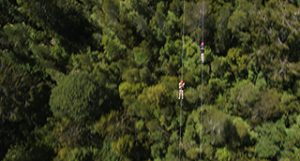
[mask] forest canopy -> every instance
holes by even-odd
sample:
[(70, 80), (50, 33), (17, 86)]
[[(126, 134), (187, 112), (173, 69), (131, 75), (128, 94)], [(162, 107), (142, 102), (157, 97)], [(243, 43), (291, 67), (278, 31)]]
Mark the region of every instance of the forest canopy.
[[(0, 160), (9, 161), (103, 161), (144, 161), (209, 160), (228, 161), (232, 160), (253, 161), (265, 161), (269, 160), (290, 161), (300, 160), (300, 5), (300, 0), (140, 0), (0, 0)], [(178, 83), (181, 78), (186, 82), (182, 103), (178, 98)], [(201, 41), (205, 42), (205, 62), (201, 63), (200, 48)]]

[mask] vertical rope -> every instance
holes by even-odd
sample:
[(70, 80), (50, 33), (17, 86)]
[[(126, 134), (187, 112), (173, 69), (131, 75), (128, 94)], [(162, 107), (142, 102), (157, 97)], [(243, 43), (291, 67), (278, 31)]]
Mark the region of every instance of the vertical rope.
[[(204, 42), (204, 8), (205, 10), (204, 5), (204, 0), (202, 0), (201, 19), (201, 43)], [(202, 62), (201, 78), (201, 90), (202, 94), (201, 92), (200, 102), (200, 106), (202, 109), (203, 101), (203, 82), (204, 82), (203, 78), (204, 80), (203, 75), (203, 69), (204, 65)], [(199, 138), (200, 142), (200, 160), (202, 157), (202, 142), (201, 138)], [(201, 111), (200, 116), (200, 123), (202, 123), (203, 113), (201, 110), (200, 113)], [(200, 53), (201, 55), (201, 52)]]
[[(184, 74), (183, 75), (184, 65), (183, 60), (184, 48), (185, 42), (184, 38), (185, 32), (184, 28), (185, 18), (185, 0), (183, 0), (183, 12), (182, 17), (183, 15), (182, 30), (182, 44), (181, 61), (181, 77), (180, 75), (181, 80), (183, 80)], [(180, 116), (179, 125), (180, 127), (179, 136), (180, 134), (179, 139), (179, 143), (178, 150), (179, 156), (179, 160), (181, 160), (181, 150), (182, 134), (182, 111), (183, 103), (183, 99), (181, 99), (180, 102)]]
[[(202, 29), (201, 33), (202, 31), (201, 36), (201, 43), (204, 42), (204, 0), (202, 0), (202, 10), (201, 14), (202, 12), (201, 17), (202, 15), (201, 20), (201, 29), (202, 27), (201, 31)], [(202, 68), (201, 73), (201, 85), (203, 85), (203, 68)], [(202, 103), (203, 98), (202, 100), (203, 95), (200, 99), (200, 104), (202, 107), (203, 101)], [(204, 66), (202, 63), (202, 67), (203, 67)], [(203, 91), (202, 89), (200, 90)], [(202, 86), (200, 87), (202, 88)]]
[(180, 126), (179, 124), (180, 128), (180, 132), (179, 147), (179, 159), (180, 161), (182, 157), (181, 156), (181, 149), (182, 135), (182, 113), (183, 101), (181, 98), (180, 107), (181, 105), (180, 110)]
[(183, 67), (184, 69), (183, 58), (184, 48), (185, 42), (184, 38), (185, 34), (184, 26), (185, 20), (185, 0), (183, 0), (183, 16), (182, 31), (182, 45), (181, 60), (181, 80), (183, 80)]
[(201, 24), (202, 28), (202, 42), (204, 42), (204, 8), (205, 10), (204, 5), (204, 0), (202, 0), (202, 26)]

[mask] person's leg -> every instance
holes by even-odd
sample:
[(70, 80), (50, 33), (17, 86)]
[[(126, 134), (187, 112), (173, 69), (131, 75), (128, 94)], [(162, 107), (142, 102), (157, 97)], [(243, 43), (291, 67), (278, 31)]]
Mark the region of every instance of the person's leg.
[(179, 99), (183, 99), (183, 90), (179, 90)]

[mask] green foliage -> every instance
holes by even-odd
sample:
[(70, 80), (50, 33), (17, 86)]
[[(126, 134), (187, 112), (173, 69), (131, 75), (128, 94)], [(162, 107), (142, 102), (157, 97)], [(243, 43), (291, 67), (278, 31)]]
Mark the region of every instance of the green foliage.
[(127, 135), (126, 135), (124, 136), (123, 136), (117, 140), (118, 141), (112, 143), (112, 148), (118, 155), (122, 156), (127, 154), (127, 155), (131, 153), (133, 148), (133, 138), (131, 136)]
[(52, 152), (54, 151), (45, 145), (31, 145), (33, 146), (25, 145), (16, 145), (11, 147), (10, 147), (3, 160), (6, 161), (13, 161), (11, 160), (18, 161), (38, 161), (40, 160), (51, 161), (54, 153)]
[[(96, 160), (135, 160), (139, 161), (154, 160), (246, 160), (300, 160), (300, 108), (300, 65), (299, 61), (300, 27), (299, 0), (282, 1), (278, 0), (239, 0), (235, 1), (221, 0), (199, 0), (189, 1), (171, 0), (167, 1), (127, 0), (51, 0), (0, 0), (0, 160)], [(183, 102), (178, 100), (178, 82), (182, 78), (186, 83)], [(199, 44), (205, 41), (205, 63), (201, 62)]]
[(112, 148), (111, 144), (112, 140), (107, 139), (102, 143), (101, 148), (101, 149), (95, 152), (94, 159), (95, 161), (99, 161), (104, 160), (111, 161), (120, 160), (120, 158), (112, 149)]
[(103, 101), (99, 99), (98, 95), (100, 94), (96, 84), (91, 80), (90, 76), (86, 73), (75, 73), (65, 77), (65, 78), (61, 80), (55, 88), (53, 88), (51, 97), (50, 102), (51, 110), (54, 116), (58, 118), (67, 118), (74, 121), (81, 122), (81, 121), (94, 120), (98, 116), (100, 111), (99, 107)]
[(237, 133), (238, 139), (237, 137), (238, 142), (237, 144), (241, 146), (241, 145), (246, 146), (250, 144), (252, 138), (251, 137), (251, 133), (252, 133), (250, 125), (241, 118), (234, 118), (233, 121), (232, 121)]
[(282, 114), (283, 112), (279, 105), (280, 105), (280, 99), (281, 95), (276, 90), (272, 89), (267, 89), (269, 90), (265, 91), (261, 94), (261, 97), (260, 101), (257, 102), (255, 106), (255, 111), (254, 109), (253, 114), (252, 121), (254, 122), (258, 122), (262, 120), (274, 119), (279, 118)]
[(259, 157), (268, 159), (274, 158), (280, 151), (280, 147), (284, 141), (286, 134), (284, 130), (284, 125), (281, 120), (281, 122), (273, 123), (267, 123), (255, 129), (260, 134), (258, 138), (258, 142), (255, 147), (255, 149)]
[(93, 156), (93, 152), (91, 148), (81, 147), (83, 148), (75, 148), (73, 149), (69, 148), (65, 148), (61, 149), (58, 153), (58, 155), (54, 160), (71, 161), (87, 161), (92, 160)]
[(118, 112), (113, 111), (108, 114), (102, 117), (101, 118), (94, 126), (94, 127), (93, 131), (97, 132), (101, 137), (105, 137), (113, 139), (116, 139), (121, 133), (124, 127), (123, 127), (124, 125), (119, 121), (120, 115)]
[(133, 103), (136, 99), (136, 97), (137, 97), (139, 93), (141, 93), (143, 89), (145, 86), (145, 84), (141, 83), (134, 83), (122, 82), (124, 83), (120, 84), (119, 89), (120, 96), (123, 100), (124, 105), (128, 105)]
[(232, 112), (232, 114), (240, 116), (246, 118), (250, 116), (251, 116), (251, 112), (254, 107), (255, 103), (259, 100), (260, 91), (254, 85), (254, 84), (249, 81), (245, 80), (237, 83), (234, 87), (230, 89), (230, 96), (228, 102), (230, 102), (227, 108), (229, 108), (228, 111)]
[(234, 74), (235, 78), (245, 78), (247, 75), (247, 59), (249, 59), (249, 56), (241, 53), (241, 49), (237, 48), (232, 48), (228, 50), (227, 58), (228, 62), (228, 63), (230, 67), (231, 72)]
[(0, 142), (2, 149), (0, 153), (0, 158), (2, 157), (11, 145), (14, 145), (20, 141), (24, 140), (34, 129), (40, 127), (47, 122), (47, 117), (50, 116), (49, 105), (44, 103), (49, 101), (51, 83), (46, 80), (47, 75), (40, 70), (35, 67), (31, 67), (28, 65), (23, 65), (17, 64), (12, 60), (6, 57), (4, 52), (0, 57), (0, 103), (0, 137), (2, 138)]
[(232, 160), (232, 157), (230, 151), (226, 148), (221, 148), (223, 149), (219, 149), (217, 150), (215, 155), (216, 155), (217, 160), (222, 161), (228, 161)]

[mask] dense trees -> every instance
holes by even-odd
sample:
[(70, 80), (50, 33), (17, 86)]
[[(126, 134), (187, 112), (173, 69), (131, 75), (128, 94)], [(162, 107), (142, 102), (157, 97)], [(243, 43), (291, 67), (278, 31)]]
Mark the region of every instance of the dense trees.
[[(237, 0), (233, 1), (219, 0), (190, 0), (186, 1), (176, 0), (161, 1), (113, 0), (96, 1), (92, 0), (39, 1), (35, 0), (0, 0), (0, 132), (0, 160), (65, 160), (69, 161), (132, 160), (140, 161), (145, 160), (218, 160), (222, 161), (235, 160), (300, 160), (300, 64), (299, 60), (300, 42), (300, 22), (299, 1), (261, 0)], [(182, 108), (177, 98), (177, 85), (182, 71), (186, 82), (185, 97)], [(205, 63), (201, 64), (199, 44), (203, 32), (206, 45), (205, 50)]]

